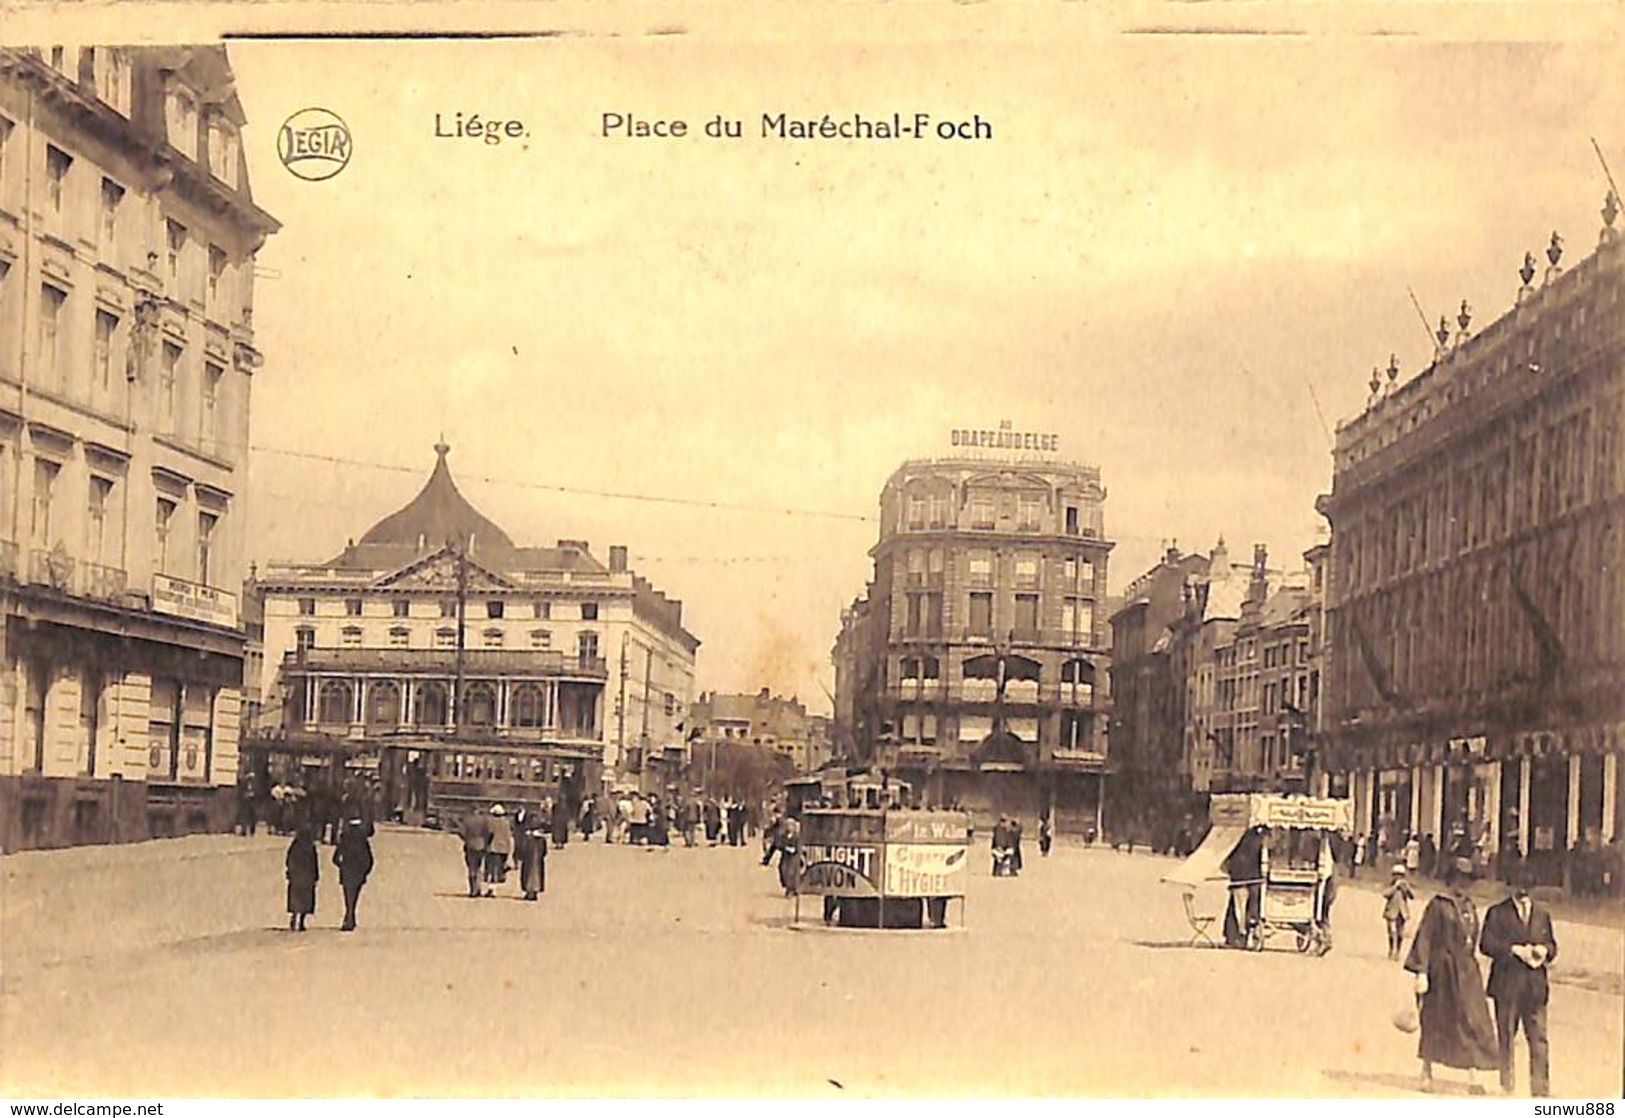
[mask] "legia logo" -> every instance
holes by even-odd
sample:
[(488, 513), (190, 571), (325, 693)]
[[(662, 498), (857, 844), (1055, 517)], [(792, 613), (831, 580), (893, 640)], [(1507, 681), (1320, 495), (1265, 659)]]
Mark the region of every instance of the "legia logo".
[(312, 107), (296, 112), (285, 121), (278, 134), (278, 152), (280, 160), (293, 175), (309, 181), (321, 181), (334, 177), (348, 165), (353, 149), (351, 133), (343, 120), (330, 110)]

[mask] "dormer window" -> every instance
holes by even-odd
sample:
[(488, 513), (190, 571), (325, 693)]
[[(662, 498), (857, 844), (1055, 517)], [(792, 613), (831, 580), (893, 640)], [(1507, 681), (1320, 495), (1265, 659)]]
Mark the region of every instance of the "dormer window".
[(234, 188), (239, 184), (237, 175), (239, 152), (237, 131), (230, 121), (217, 115), (210, 122), (208, 133), (208, 161), (211, 174), (214, 178)]
[(189, 91), (179, 87), (170, 88), (165, 104), (165, 118), (168, 140), (171, 146), (190, 158), (196, 158), (198, 143), (198, 111), (196, 99)]
[(128, 59), (124, 51), (119, 49), (96, 47), (92, 53), (92, 63), (94, 83), (98, 99), (125, 116), (129, 116), (131, 108), (131, 73)]

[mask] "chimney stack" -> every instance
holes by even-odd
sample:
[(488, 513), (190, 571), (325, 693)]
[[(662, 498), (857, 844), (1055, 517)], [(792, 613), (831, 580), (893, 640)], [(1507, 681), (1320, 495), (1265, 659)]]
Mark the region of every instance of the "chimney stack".
[(622, 573), (628, 570), (628, 548), (623, 545), (612, 545), (609, 550), (609, 569), (611, 573)]

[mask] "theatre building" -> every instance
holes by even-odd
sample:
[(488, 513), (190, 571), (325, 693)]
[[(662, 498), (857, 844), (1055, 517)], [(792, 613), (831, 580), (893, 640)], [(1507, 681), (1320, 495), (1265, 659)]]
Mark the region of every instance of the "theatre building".
[(252, 201), (239, 141), (244, 118), (224, 48), (0, 48), (0, 742), (0, 845), (6, 850), (120, 841), (231, 827), (237, 777), (244, 645), (236, 592), (242, 585), (250, 383), (261, 362), (251, 327), (254, 256), (278, 224)]
[(1540, 283), (1533, 254), (1526, 257), (1514, 308), (1475, 333), (1465, 304), (1453, 331), (1441, 320), (1435, 361), (1403, 384), (1392, 362), (1386, 388), (1375, 371), (1365, 413), (1338, 428), (1332, 489), (1318, 504), (1331, 523), (1330, 651), (1323, 730), (1331, 737), (1328, 767), (1349, 779), (1360, 824), (1392, 847), (1406, 831), (1432, 836), (1442, 848), (1464, 836), (1486, 864), (1527, 864), (1545, 883), (1561, 884), (1581, 855), (1619, 836), (1625, 821), (1618, 780), (1625, 735), (1625, 346), (1625, 254), (1616, 231), (1617, 199), (1609, 195), (1599, 247), (1568, 269), (1555, 234)]
[(613, 774), (641, 775), (647, 767), (681, 769), (685, 737), (680, 728), (692, 698), (697, 640), (682, 626), (682, 607), (628, 568), (626, 548), (610, 547), (607, 566), (594, 557), (584, 541), (561, 539), (552, 547), (518, 546), (459, 493), (448, 464), (449, 447), (440, 444), (432, 472), (420, 494), (324, 564), (274, 564), (260, 571), (257, 594), (263, 604), (268, 711), (279, 721), (253, 736), (249, 752), (261, 784), (294, 777), (314, 781), (359, 771), (377, 774), (388, 813), (415, 821), (495, 802), (535, 804), (561, 795), (574, 804)]
[(1103, 490), (1098, 469), (1042, 459), (969, 456), (905, 462), (888, 480), (880, 498), (881, 525), (868, 597), (845, 612), (835, 651), (838, 717), (851, 722), (836, 732), (862, 758), (910, 782), (929, 801), (987, 811), (1018, 810), (1030, 817), (1052, 804), (1063, 826), (1098, 825), (1106, 778), (1107, 662), (1104, 600), (1110, 542), (1103, 537)]

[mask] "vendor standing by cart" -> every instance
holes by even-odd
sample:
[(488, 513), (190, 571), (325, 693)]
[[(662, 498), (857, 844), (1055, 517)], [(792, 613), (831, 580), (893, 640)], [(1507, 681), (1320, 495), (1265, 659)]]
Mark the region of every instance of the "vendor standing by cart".
[(1263, 877), (1263, 854), (1267, 828), (1255, 826), (1248, 829), (1224, 863), (1223, 868), (1230, 881), (1230, 903), (1227, 908), (1224, 923), (1224, 939), (1227, 947), (1244, 948), (1260, 917)]

